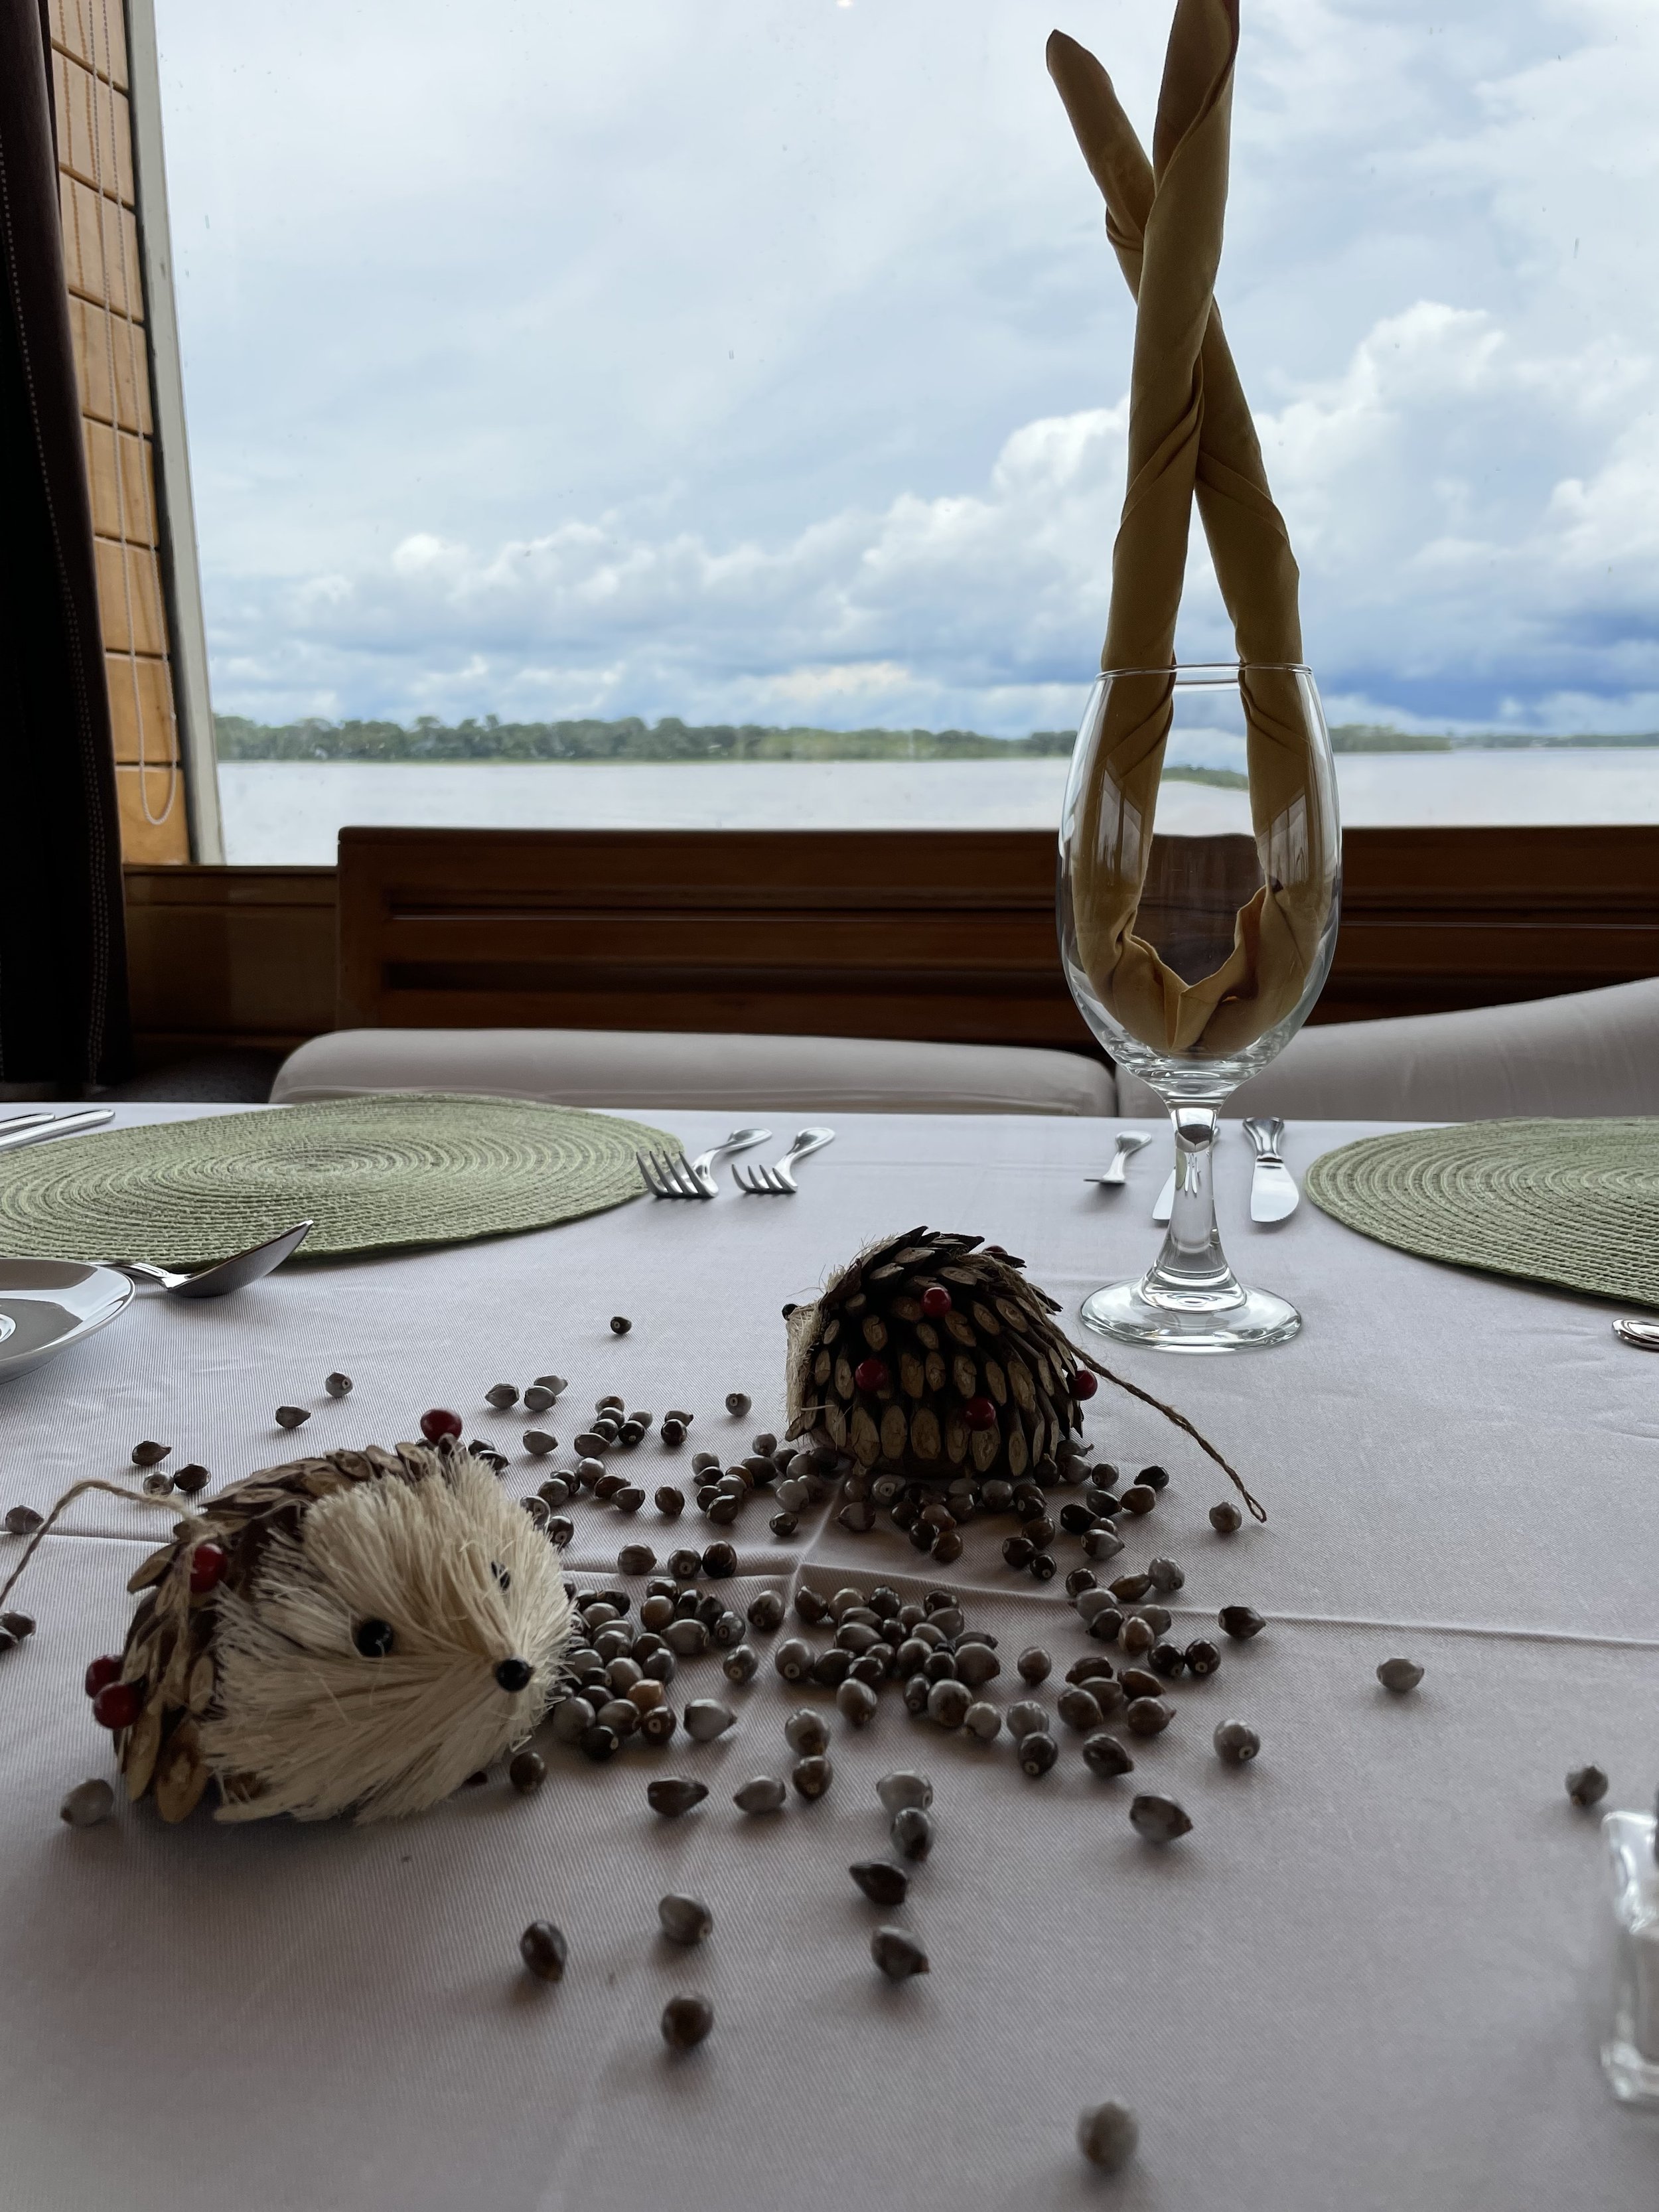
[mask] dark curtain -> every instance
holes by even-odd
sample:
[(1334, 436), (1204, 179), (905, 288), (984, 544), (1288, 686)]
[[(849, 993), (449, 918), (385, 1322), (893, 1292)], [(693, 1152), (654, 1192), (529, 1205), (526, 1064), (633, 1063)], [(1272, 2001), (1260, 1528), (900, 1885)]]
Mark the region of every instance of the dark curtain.
[(66, 1096), (124, 1074), (130, 1055), (118, 822), (88, 496), (62, 254), (44, 0), (0, 0), (0, 1084), (51, 1085)]

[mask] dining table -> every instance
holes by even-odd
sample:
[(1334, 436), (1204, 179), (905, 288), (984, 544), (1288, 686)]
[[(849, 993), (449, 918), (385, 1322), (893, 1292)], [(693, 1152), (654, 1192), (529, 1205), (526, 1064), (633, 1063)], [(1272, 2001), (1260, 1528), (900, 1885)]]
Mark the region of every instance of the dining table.
[[(1249, 1146), (1230, 1128), (1216, 1159), (1219, 1224), (1237, 1272), (1293, 1299), (1304, 1329), (1275, 1351), (1191, 1358), (1090, 1343), (1107, 1367), (1182, 1412), (1240, 1472), (1267, 1515), (1225, 1534), (1208, 1516), (1233, 1488), (1185, 1431), (1107, 1382), (1085, 1408), (1090, 1458), (1170, 1477), (1112, 1568), (1174, 1560), (1173, 1638), (1214, 1639), (1219, 1668), (1169, 1686), (1175, 1719), (1115, 1781), (1092, 1773), (1065, 1727), (1053, 1771), (1028, 1778), (1006, 1728), (988, 1742), (913, 1716), (890, 1686), (866, 1728), (848, 1726), (830, 1692), (781, 1680), (766, 1632), (750, 1683), (688, 1662), (670, 1696), (725, 1697), (738, 1716), (724, 1735), (590, 1760), (544, 1728), (544, 1787), (520, 1796), (501, 1769), (417, 1817), (378, 1823), (215, 1823), (209, 1801), (176, 1827), (142, 1802), (83, 1829), (58, 1818), (66, 1790), (115, 1766), (82, 1689), (88, 1661), (123, 1644), (129, 1576), (176, 1511), (93, 1492), (67, 1510), (10, 1600), (37, 1627), (0, 1662), (0, 2205), (12, 2212), (1055, 2212), (1071, 2207), (1228, 2212), (1651, 2212), (1659, 2199), (1659, 2126), (1609, 2096), (1598, 2056), (1610, 2020), (1612, 1913), (1602, 1813), (1651, 1809), (1659, 1774), (1659, 1363), (1617, 1341), (1606, 1303), (1424, 1261), (1344, 1229), (1309, 1202), (1271, 1229), (1249, 1220)], [(1064, 1589), (1084, 1553), (1059, 1534), (1059, 1577), (1041, 1584), (1003, 1560), (1011, 1520), (972, 1518), (948, 1567), (920, 1555), (897, 1528), (848, 1528), (833, 1492), (779, 1537), (762, 1496), (726, 1528), (650, 1504), (702, 1447), (732, 1461), (785, 1425), (785, 1305), (807, 1299), (866, 1242), (920, 1224), (980, 1236), (1019, 1255), (1072, 1333), (1085, 1295), (1147, 1264), (1170, 1139), (1159, 1133), (1115, 1192), (1091, 1185), (1121, 1123), (1068, 1117), (846, 1114), (788, 1198), (721, 1191), (714, 1203), (639, 1200), (550, 1230), (361, 1258), (307, 1261), (212, 1303), (142, 1290), (111, 1326), (0, 1390), (0, 1504), (40, 1510), (88, 1475), (140, 1489), (140, 1440), (210, 1468), (215, 1488), (300, 1455), (416, 1438), (425, 1408), (453, 1407), (524, 1496), (558, 1467), (600, 1397), (696, 1415), (678, 1450), (653, 1426), (628, 1461), (648, 1501), (633, 1518), (582, 1498), (565, 1567), (580, 1589), (617, 1585), (621, 1544), (735, 1543), (734, 1608), (764, 1589), (950, 1591), (1000, 1656), (990, 1699), (1054, 1701), (1075, 1659), (1098, 1650)], [(876, 1780), (898, 1768), (931, 1778), (937, 1838), (896, 1915), (872, 1908), (847, 1869), (890, 1848)], [(745, 1778), (788, 1771), (784, 1721), (802, 1703), (825, 1712), (835, 1778), (823, 1797), (748, 1818), (732, 1802)], [(1079, 2157), (1079, 2114), (1110, 2098), (1133, 2108), (1139, 2148), (1113, 2176)], [(926, 1945), (928, 1973), (890, 1983), (872, 1965), (872, 1929), (890, 1917)], [(712, 2001), (713, 2033), (677, 2054), (658, 2031), (665, 2001), (691, 1990)], [(519, 1937), (538, 1918), (563, 1929), (569, 1964), (556, 1986), (523, 1971)], [(1136, 1789), (1178, 1799), (1192, 1831), (1158, 1847), (1129, 1824)], [(664, 1940), (657, 1903), (668, 1892), (704, 1899), (714, 1929), (693, 1950)], [(1372, 1125), (1291, 1123), (1284, 1150), (1293, 1174)], [(551, 1411), (496, 1410), (484, 1394), (554, 1370), (569, 1385)], [(632, 1109), (695, 1150), (726, 1134), (723, 1118)], [(646, 1792), (665, 1773), (708, 1783), (694, 1812), (660, 1819)], [(1212, 1747), (1224, 1718), (1257, 1730), (1260, 1756), (1230, 1765)], [(1601, 1805), (1571, 1803), (1563, 1778), (1592, 1761), (1612, 1780)], [(118, 1128), (219, 1109), (123, 1104)], [(1249, 1641), (1216, 1626), (1234, 1604), (1265, 1617)], [(1405, 1694), (1378, 1684), (1391, 1656), (1424, 1669)], [(1053, 1672), (1029, 1690), (1013, 1664), (1031, 1646)], [(526, 1426), (556, 1431), (556, 1453), (530, 1456)], [(23, 1545), (0, 1535), (0, 1580)]]

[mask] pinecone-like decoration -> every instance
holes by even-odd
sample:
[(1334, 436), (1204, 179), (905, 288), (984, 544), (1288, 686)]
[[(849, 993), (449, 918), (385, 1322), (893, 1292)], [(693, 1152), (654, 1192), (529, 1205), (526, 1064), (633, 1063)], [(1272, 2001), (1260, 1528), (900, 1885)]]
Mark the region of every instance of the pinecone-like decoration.
[(435, 1802), (534, 1728), (553, 1689), (572, 1621), (558, 1553), (488, 1469), (469, 1454), (409, 1444), (295, 1460), (233, 1485), (176, 1527), (173, 1540), (148, 1557), (127, 1583), (141, 1597), (118, 1666), (94, 1696), (94, 1714), (111, 1726), (128, 1794), (135, 1802), (150, 1792), (164, 1820), (187, 1818), (212, 1778), (220, 1785), (220, 1820), (244, 1820), (285, 1813), (309, 1820), (354, 1810), (359, 1820), (412, 1811)]
[(899, 1469), (911, 1478), (947, 1483), (968, 1471), (980, 1477), (1050, 1479), (1062, 1441), (1082, 1427), (1077, 1401), (1093, 1395), (1097, 1382), (1052, 1318), (1060, 1306), (1024, 1276), (1023, 1261), (975, 1237), (921, 1229), (871, 1246), (831, 1282), (817, 1301), (790, 1314), (789, 1436), (850, 1452), (863, 1467)]

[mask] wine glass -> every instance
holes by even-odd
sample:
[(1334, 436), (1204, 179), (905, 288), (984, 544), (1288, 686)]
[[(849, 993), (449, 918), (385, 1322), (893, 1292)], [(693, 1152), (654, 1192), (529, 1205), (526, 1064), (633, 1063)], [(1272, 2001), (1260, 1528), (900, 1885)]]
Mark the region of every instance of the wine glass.
[(1329, 973), (1340, 914), (1340, 853), (1335, 781), (1329, 740), (1312, 673), (1301, 665), (1228, 663), (1105, 671), (1093, 685), (1074, 748), (1061, 822), (1057, 906), (1061, 955), (1069, 986), (1086, 1023), (1115, 1063), (1142, 1079), (1169, 1107), (1176, 1137), (1176, 1194), (1164, 1249), (1143, 1278), (1097, 1290), (1080, 1309), (1085, 1328), (1119, 1340), (1171, 1351), (1212, 1352), (1274, 1346), (1296, 1334), (1302, 1318), (1284, 1297), (1241, 1285), (1222, 1250), (1213, 1211), (1212, 1157), (1221, 1107), (1237, 1085), (1267, 1065), (1305, 1021)]

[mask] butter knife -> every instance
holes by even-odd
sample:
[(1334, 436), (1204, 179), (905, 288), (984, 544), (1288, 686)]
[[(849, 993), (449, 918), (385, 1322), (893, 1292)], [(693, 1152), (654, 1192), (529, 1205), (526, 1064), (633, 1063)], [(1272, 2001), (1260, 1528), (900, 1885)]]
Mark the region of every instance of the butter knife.
[(0, 1126), (0, 1152), (18, 1149), (55, 1138), (103, 1126), (115, 1118), (113, 1108), (96, 1108), (66, 1115), (49, 1116), (20, 1115)]
[(1299, 1202), (1299, 1189), (1279, 1152), (1285, 1125), (1279, 1116), (1246, 1116), (1242, 1126), (1255, 1150), (1250, 1203), (1251, 1220), (1263, 1224), (1282, 1221), (1294, 1212)]
[(1158, 1225), (1167, 1225), (1171, 1219), (1176, 1187), (1176, 1171), (1172, 1169), (1161, 1188), (1155, 1201), (1152, 1215), (1152, 1223)]

